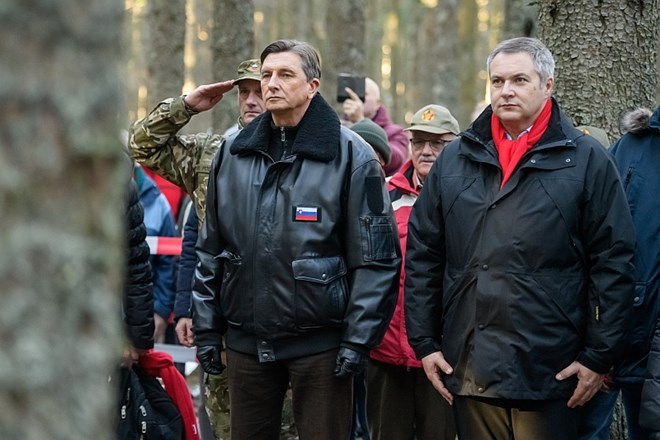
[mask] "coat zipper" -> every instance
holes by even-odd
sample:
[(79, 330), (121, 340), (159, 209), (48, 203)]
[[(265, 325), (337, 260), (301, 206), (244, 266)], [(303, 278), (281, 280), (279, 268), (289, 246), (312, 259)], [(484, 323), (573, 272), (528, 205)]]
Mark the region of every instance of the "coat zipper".
[(628, 188), (627, 187), (631, 180), (633, 171), (635, 169), (631, 166), (629, 167), (628, 167), (626, 175), (624, 182), (624, 188)]

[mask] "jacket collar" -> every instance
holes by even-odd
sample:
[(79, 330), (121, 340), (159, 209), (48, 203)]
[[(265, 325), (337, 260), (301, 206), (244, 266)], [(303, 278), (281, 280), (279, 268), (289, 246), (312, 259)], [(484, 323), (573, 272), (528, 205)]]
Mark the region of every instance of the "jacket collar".
[(414, 181), (414, 167), (411, 159), (407, 161), (407, 162), (403, 164), (399, 170), (389, 179), (389, 184), (393, 187), (401, 190), (407, 193), (412, 193), (418, 195), (419, 191), (415, 188), (413, 183)]
[[(337, 156), (339, 148), (340, 132), (340, 122), (336, 113), (318, 93), (312, 100), (305, 114), (297, 127), (297, 133), (291, 151), (292, 153), (302, 157), (323, 162), (330, 162)], [(259, 152), (267, 153), (272, 130), (271, 126), (272, 116), (270, 112), (265, 112), (242, 129), (230, 146), (230, 152), (234, 155), (247, 155)]]
[[(552, 97), (552, 113), (547, 129), (533, 149), (557, 146), (575, 146), (575, 139), (584, 134), (575, 128), (568, 118), (563, 113), (554, 97)], [(495, 153), (492, 140), (491, 125), (492, 107), (489, 105), (461, 135), (473, 140), (487, 147), (491, 153)]]

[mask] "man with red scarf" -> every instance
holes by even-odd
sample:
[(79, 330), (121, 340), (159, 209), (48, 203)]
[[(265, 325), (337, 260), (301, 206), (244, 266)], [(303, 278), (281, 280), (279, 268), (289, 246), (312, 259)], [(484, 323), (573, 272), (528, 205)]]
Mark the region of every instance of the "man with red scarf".
[(587, 402), (603, 385), (603, 378), (621, 353), (634, 291), (633, 265), (634, 231), (624, 192), (616, 168), (598, 141), (576, 129), (553, 98), (554, 62), (551, 52), (537, 39), (523, 37), (502, 41), (488, 57), (491, 103), (457, 141), (448, 145), (431, 170), (410, 217), (406, 257), (405, 310), (408, 339), (434, 388), (454, 407), (458, 436), (463, 439), (577, 439), (578, 407)]

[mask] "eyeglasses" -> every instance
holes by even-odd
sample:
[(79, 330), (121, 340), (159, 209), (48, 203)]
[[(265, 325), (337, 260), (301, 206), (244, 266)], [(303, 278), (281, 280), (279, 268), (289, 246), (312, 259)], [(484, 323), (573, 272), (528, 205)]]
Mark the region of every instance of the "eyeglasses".
[(428, 143), (432, 151), (438, 152), (454, 139), (448, 140), (443, 139), (435, 140), (428, 140), (412, 139), (411, 143), (413, 150), (420, 151), (424, 149), (427, 143)]

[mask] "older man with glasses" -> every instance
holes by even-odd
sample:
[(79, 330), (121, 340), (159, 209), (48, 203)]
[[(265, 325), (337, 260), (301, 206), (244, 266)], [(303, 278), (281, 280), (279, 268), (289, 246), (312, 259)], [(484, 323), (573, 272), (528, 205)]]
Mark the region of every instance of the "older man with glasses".
[(448, 143), (455, 139), (459, 132), (459, 124), (446, 107), (431, 104), (422, 108), (414, 114), (410, 126), (404, 130), (411, 132), (411, 163), (402, 167), (400, 174), (409, 172), (412, 165), (413, 187), (420, 189), (431, 167), (442, 150)]
[[(404, 324), (403, 299), (405, 273), (401, 270), (398, 299), (394, 314), (380, 346), (371, 352), (367, 373), (367, 418), (372, 440), (388, 439), (397, 440), (417, 439), (454, 440), (456, 433), (451, 407), (432, 386), (408, 342)], [(401, 248), (405, 251), (409, 217), (414, 203), (433, 163), (446, 145), (454, 139), (459, 132), (459, 124), (447, 108), (437, 105), (427, 105), (415, 113), (410, 127), (406, 129), (411, 132), (411, 158), (387, 183), (396, 220)]]

